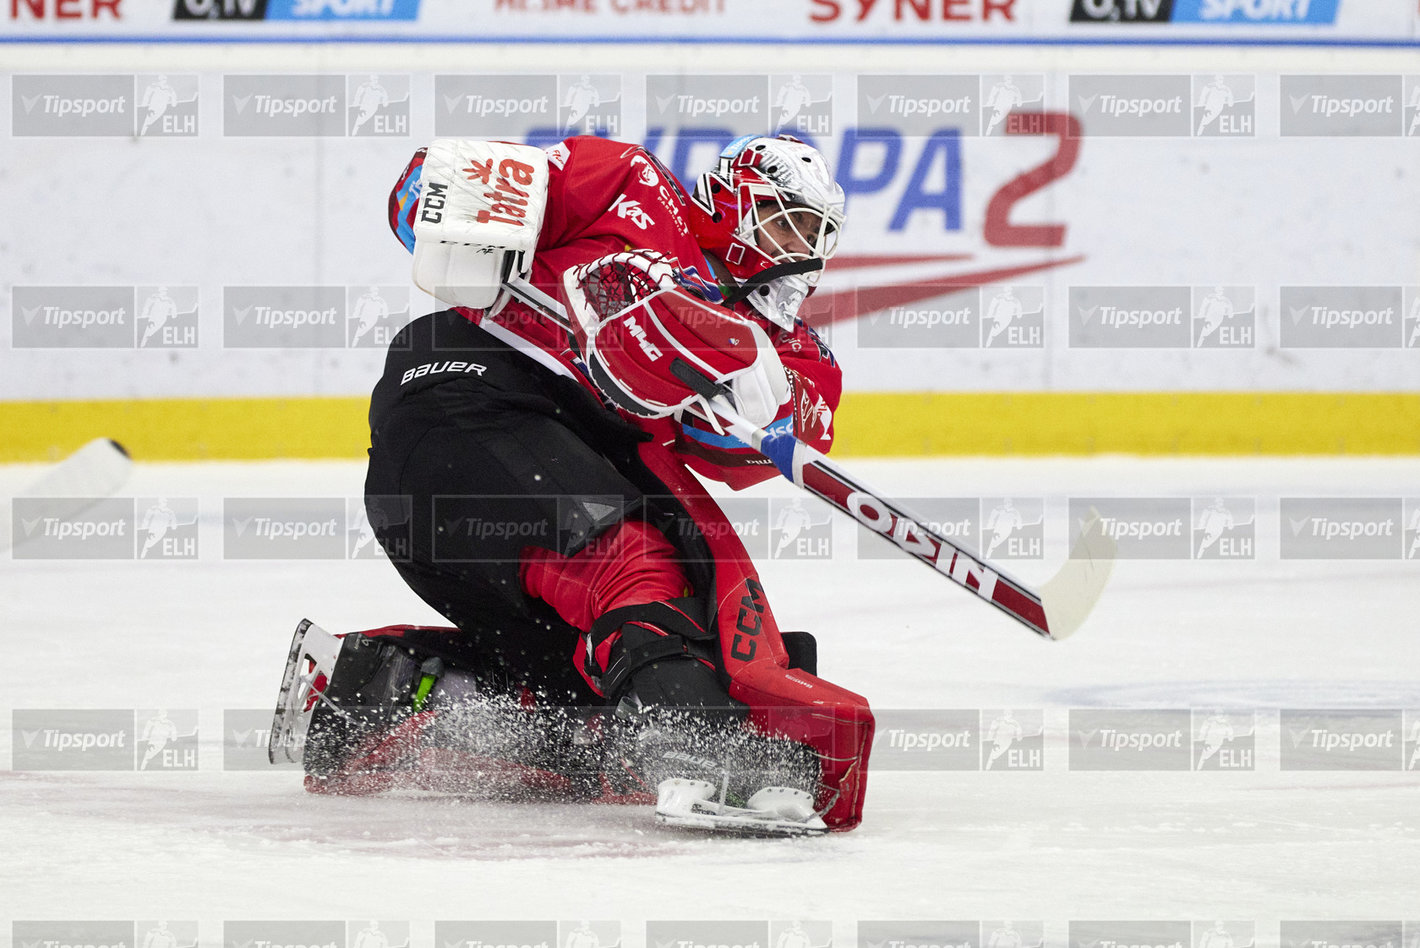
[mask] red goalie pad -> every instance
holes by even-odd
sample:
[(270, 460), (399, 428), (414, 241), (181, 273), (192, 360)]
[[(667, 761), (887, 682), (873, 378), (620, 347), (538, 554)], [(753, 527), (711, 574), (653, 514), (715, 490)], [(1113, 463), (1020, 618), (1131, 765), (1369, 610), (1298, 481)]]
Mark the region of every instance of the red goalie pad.
[(691, 405), (700, 397), (672, 372), (672, 366), (678, 359), (710, 379), (727, 382), (753, 365), (762, 346), (769, 346), (764, 331), (751, 320), (687, 292), (691, 284), (671, 263), (650, 252), (626, 252), (605, 257), (568, 271), (564, 283), (574, 316), (572, 333), (594, 380), (601, 390), (621, 407), (643, 417), (667, 417)]

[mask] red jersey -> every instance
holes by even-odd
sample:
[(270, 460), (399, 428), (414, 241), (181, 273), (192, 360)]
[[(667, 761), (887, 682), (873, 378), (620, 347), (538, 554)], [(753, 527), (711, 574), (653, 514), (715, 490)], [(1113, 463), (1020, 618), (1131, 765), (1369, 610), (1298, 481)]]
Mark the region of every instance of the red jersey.
[[(690, 228), (686, 211), (690, 198), (677, 180), (643, 147), (584, 135), (548, 147), (550, 182), (544, 219), (529, 281), (569, 308), (561, 279), (565, 270), (623, 250), (651, 250), (670, 258), (681, 269), (713, 287), (717, 278)], [(799, 320), (791, 331), (775, 326), (743, 302), (734, 311), (757, 322), (767, 332), (793, 382), (791, 398), (767, 429), (792, 429), (800, 439), (826, 454), (832, 443), (832, 419), (842, 392), (841, 372), (831, 352), (814, 331)], [(691, 469), (738, 489), (771, 478), (777, 471), (767, 459), (734, 437), (717, 432), (705, 422), (686, 413), (681, 419), (646, 419), (620, 412), (655, 437), (670, 445)], [(527, 305), (511, 300), (486, 327), (547, 366), (574, 377), (599, 396), (564, 329)], [(424, 151), (418, 150), (389, 195), (390, 227), (411, 252)], [(462, 308), (457, 311), (482, 324), (483, 311)]]

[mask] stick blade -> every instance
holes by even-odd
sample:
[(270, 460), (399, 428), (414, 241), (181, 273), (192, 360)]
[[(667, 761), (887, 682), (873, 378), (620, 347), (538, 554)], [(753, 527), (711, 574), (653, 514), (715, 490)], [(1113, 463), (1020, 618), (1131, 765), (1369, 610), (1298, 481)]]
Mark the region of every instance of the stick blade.
[[(117, 442), (108, 438), (99, 438), (89, 442), (48, 470), (17, 494), (16, 498), (44, 499), (43, 507), (31, 512), (59, 519), (71, 519), (100, 499), (110, 496), (120, 489), (130, 474), (132, 462), (126, 450)], [(13, 540), (13, 502), (5, 499), (0, 505), (0, 552), (10, 548)]]
[(1074, 634), (1092, 611), (1109, 580), (1115, 563), (1116, 543), (1103, 532), (1098, 511), (1091, 507), (1088, 519), (1082, 523), (1080, 535), (1060, 571), (1043, 585), (1041, 592), (1042, 604), (1046, 614), (1051, 638), (1061, 641)]

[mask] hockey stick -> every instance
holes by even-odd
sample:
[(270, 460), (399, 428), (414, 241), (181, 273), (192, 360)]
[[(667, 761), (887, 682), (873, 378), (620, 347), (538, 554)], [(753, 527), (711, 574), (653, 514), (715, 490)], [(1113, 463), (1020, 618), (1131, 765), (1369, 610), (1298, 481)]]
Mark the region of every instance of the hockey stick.
[[(729, 432), (768, 458), (784, 477), (896, 544), (901, 549), (1046, 638), (1060, 640), (1074, 634), (1095, 605), (1112, 571), (1115, 543), (1102, 532), (1096, 511), (1081, 526), (1081, 534), (1064, 566), (1036, 592), (944, 536), (894, 502), (885, 499), (849, 476), (822, 454), (785, 431), (771, 432), (753, 425), (733, 409), (726, 386), (708, 378), (679, 358), (673, 361), (670, 371), (704, 399)], [(515, 296), (570, 330), (570, 322), (559, 301), (516, 276), (504, 283)]]
[[(48, 518), (64, 520), (73, 518), (99, 500), (115, 493), (127, 479), (132, 463), (125, 449), (113, 439), (101, 438), (89, 442), (48, 470), (17, 494), (14, 499), (32, 498), (43, 502), (28, 512)], [(0, 504), (0, 553), (25, 539), (13, 537), (13, 500)]]

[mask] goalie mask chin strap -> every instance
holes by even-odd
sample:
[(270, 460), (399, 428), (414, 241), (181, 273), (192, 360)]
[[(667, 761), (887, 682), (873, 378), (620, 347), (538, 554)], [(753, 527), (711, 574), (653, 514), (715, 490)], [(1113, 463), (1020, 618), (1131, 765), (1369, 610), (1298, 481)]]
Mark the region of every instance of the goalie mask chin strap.
[(745, 299), (757, 289), (783, 277), (798, 275), (824, 269), (824, 261), (820, 258), (812, 258), (799, 261), (792, 261), (774, 265), (754, 275), (724, 295), (723, 305), (730, 307)]

